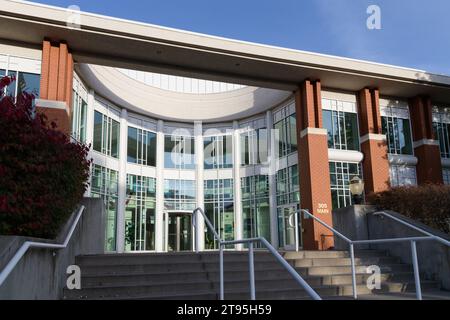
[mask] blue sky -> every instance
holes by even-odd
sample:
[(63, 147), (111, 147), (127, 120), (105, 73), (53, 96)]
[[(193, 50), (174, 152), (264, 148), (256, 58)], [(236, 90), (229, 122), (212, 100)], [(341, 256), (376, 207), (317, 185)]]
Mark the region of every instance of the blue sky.
[[(372, 61), (422, 69), (432, 72), (450, 75), (450, 1), (446, 0), (275, 0), (132, 0), (123, 1), (108, 0), (40, 0), (36, 2), (65, 7), (76, 4), (84, 11), (138, 21), (241, 40)], [(381, 8), (381, 30), (369, 30), (366, 26), (367, 17), (366, 8), (373, 3)]]

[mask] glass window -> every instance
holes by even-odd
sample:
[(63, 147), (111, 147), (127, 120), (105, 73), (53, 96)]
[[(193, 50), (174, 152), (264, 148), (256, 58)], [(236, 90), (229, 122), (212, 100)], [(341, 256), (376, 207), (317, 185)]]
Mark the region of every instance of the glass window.
[(278, 137), (278, 157), (283, 157), (297, 151), (297, 136), (296, 117), (295, 113), (290, 115), (274, 124), (274, 129), (276, 130)]
[(94, 121), (94, 135), (93, 148), (95, 151), (102, 152), (102, 142), (103, 122), (103, 116), (100, 112), (96, 111), (95, 110)]
[(180, 136), (170, 135), (166, 135), (164, 148), (165, 152), (164, 154), (165, 168), (190, 169), (195, 169), (195, 145), (193, 137)]
[(196, 185), (194, 180), (170, 180), (168, 179), (164, 181), (164, 199), (165, 209), (170, 210), (194, 210), (196, 207)]
[(23, 92), (31, 93), (32, 94), (37, 98), (39, 97), (40, 89), (40, 75), (38, 74), (26, 73), (22, 72), (18, 72), (17, 81), (17, 93), (18, 95), (22, 93)]
[(355, 150), (359, 151), (360, 148), (359, 143), (359, 132), (357, 118), (357, 113), (338, 111), (323, 109), (323, 125), (326, 130), (327, 128), (328, 136), (328, 147), (332, 149), (349, 150)]
[(17, 71), (9, 70), (8, 69), (7, 75), (11, 77), (15, 77), (16, 80), (15, 80), (9, 84), (9, 85), (6, 89), (6, 95), (12, 97), (16, 97), (17, 78)]
[(85, 100), (79, 95), (77, 91), (73, 90), (73, 100), (72, 104), (73, 104), (72, 127), (72, 137), (81, 142), (86, 142), (86, 132), (87, 110), (87, 104)]
[(445, 185), (450, 185), (450, 169), (445, 169), (444, 167), (443, 172), (443, 180)]
[(298, 174), (298, 166), (296, 165), (278, 171), (276, 177), (276, 183), (277, 205), (280, 206), (290, 204), (298, 204), (300, 201), (299, 185)]
[(127, 174), (127, 194), (125, 214), (125, 251), (150, 251), (155, 250), (155, 219), (156, 197), (156, 179), (148, 177)]
[(352, 205), (352, 201), (349, 186), (350, 181), (356, 176), (362, 178), (361, 174), (361, 170), (359, 164), (355, 163), (341, 162), (330, 162), (330, 172), (331, 188), (333, 208), (334, 209), (345, 207)]
[(255, 165), (267, 163), (268, 159), (268, 132), (266, 128), (262, 128), (255, 130), (250, 130), (240, 134), (241, 144), (241, 166)]
[[(205, 213), (217, 232), (221, 238), (227, 241), (234, 240), (234, 208), (233, 185), (233, 179), (218, 179), (216, 180), (205, 180), (204, 184), (205, 196)], [(218, 244), (210, 230), (206, 228), (205, 233), (205, 249), (218, 249)]]
[(439, 141), (441, 156), (443, 158), (450, 158), (450, 113), (448, 109), (440, 109), (442, 110), (437, 109), (433, 114), (433, 127), (436, 139)]
[[(413, 153), (410, 120), (405, 118), (401, 118), (394, 115), (395, 116), (382, 116), (382, 133), (387, 135), (388, 151), (391, 154), (397, 154), (412, 155)], [(392, 113), (395, 111), (389, 111)], [(391, 109), (396, 109), (394, 108), (388, 108)]]
[(151, 132), (146, 130), (139, 129), (131, 127), (128, 127), (127, 159), (128, 162), (140, 164), (148, 166), (156, 166), (156, 133)]
[(116, 250), (116, 238), (118, 194), (118, 172), (98, 165), (94, 165), (93, 168), (91, 180), (91, 197), (101, 198), (104, 200), (106, 211), (106, 232), (105, 249), (108, 253)]
[(258, 176), (253, 176), (241, 178), (242, 202), (243, 236), (244, 238), (263, 237), (270, 240), (270, 217), (269, 194), (269, 180), (267, 175), (256, 175)]
[(94, 150), (115, 158), (119, 158), (119, 149), (120, 123), (105, 115), (95, 110), (94, 117), (94, 142), (93, 146)]
[(417, 185), (416, 168), (413, 166), (396, 165), (392, 165), (391, 167), (390, 165), (390, 179), (391, 187), (404, 186)]
[(232, 142), (232, 135), (227, 135), (223, 136), (204, 137), (204, 169), (214, 169), (231, 168), (233, 167)]

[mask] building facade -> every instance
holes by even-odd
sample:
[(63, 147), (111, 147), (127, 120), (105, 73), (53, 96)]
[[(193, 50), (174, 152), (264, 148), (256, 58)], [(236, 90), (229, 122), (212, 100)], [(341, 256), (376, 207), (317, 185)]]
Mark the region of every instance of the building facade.
[[(331, 210), (353, 204), (348, 183), (357, 175), (365, 180), (365, 194), (385, 190), (391, 186), (418, 185), (427, 183), (450, 184), (450, 107), (450, 79), (444, 77), (448, 83), (441, 89), (449, 101), (416, 90), (417, 86), (428, 87), (426, 80), (418, 80), (395, 96), (382, 80), (377, 86), (379, 75), (370, 75), (349, 89), (349, 85), (339, 85), (331, 76), (315, 77), (300, 77), (293, 90), (276, 89), (273, 85), (255, 86), (243, 76), (239, 84), (228, 83), (226, 77), (216, 79), (187, 76), (185, 72), (164, 73), (122, 67), (117, 63), (96, 62), (94, 58), (86, 59), (76, 37), (59, 38), (43, 32), (40, 44), (32, 46), (0, 40), (0, 75), (14, 75), (17, 80), (6, 90), (13, 96), (25, 90), (37, 93), (36, 109), (58, 123), (59, 128), (77, 140), (91, 145), (92, 170), (90, 187), (85, 196), (102, 198), (105, 204), (105, 252), (141, 252), (192, 251), (193, 247), (192, 211), (199, 207), (203, 209), (222, 239), (230, 240), (264, 236), (277, 248), (289, 250), (296, 247), (324, 250), (334, 245), (328, 230), (308, 219), (292, 215), (299, 208), (307, 209), (332, 225)], [(218, 245), (212, 234), (205, 229), (200, 238), (201, 250), (216, 250)], [(28, 3), (13, 9), (26, 11)], [(318, 55), (314, 58), (318, 64), (323, 57)], [(348, 61), (333, 57), (344, 65)], [(188, 37), (187, 33), (176, 31), (179, 35)], [(43, 12), (50, 8), (37, 6)], [(336, 74), (344, 79), (346, 72)]]

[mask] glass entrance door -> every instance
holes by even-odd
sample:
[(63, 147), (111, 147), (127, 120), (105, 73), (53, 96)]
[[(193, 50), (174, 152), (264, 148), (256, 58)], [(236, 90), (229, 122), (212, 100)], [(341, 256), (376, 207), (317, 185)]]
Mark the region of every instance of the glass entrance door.
[(282, 249), (289, 251), (298, 251), (302, 247), (301, 236), (301, 221), (299, 218), (300, 216), (297, 212), (297, 205), (289, 205), (287, 206), (283, 206), (278, 208), (279, 234), (279, 244)]
[(171, 212), (166, 214), (166, 250), (171, 252), (193, 251), (193, 233), (192, 218), (192, 214), (184, 213)]

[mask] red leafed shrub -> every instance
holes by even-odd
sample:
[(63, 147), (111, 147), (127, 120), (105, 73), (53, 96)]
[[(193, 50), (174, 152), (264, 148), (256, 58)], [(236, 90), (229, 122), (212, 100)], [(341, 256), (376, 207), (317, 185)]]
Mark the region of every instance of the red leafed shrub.
[(89, 148), (83, 144), (71, 142), (69, 137), (63, 133), (56, 130), (56, 125), (48, 122), (47, 118), (41, 114), (33, 115), (33, 103), (34, 95), (30, 93), (23, 93), (17, 97), (17, 101), (12, 97), (4, 96), (4, 89), (13, 79), (4, 76), (0, 81), (0, 235), (16, 235), (46, 238), (54, 238), (62, 224), (65, 223), (82, 198), (88, 184), (90, 162), (87, 158)]
[(450, 234), (450, 186), (430, 184), (416, 187), (399, 187), (386, 191), (374, 194), (369, 197), (368, 202), (376, 206), (381, 209), (390, 210), (400, 213), (410, 218), (421, 222), (431, 227)]

